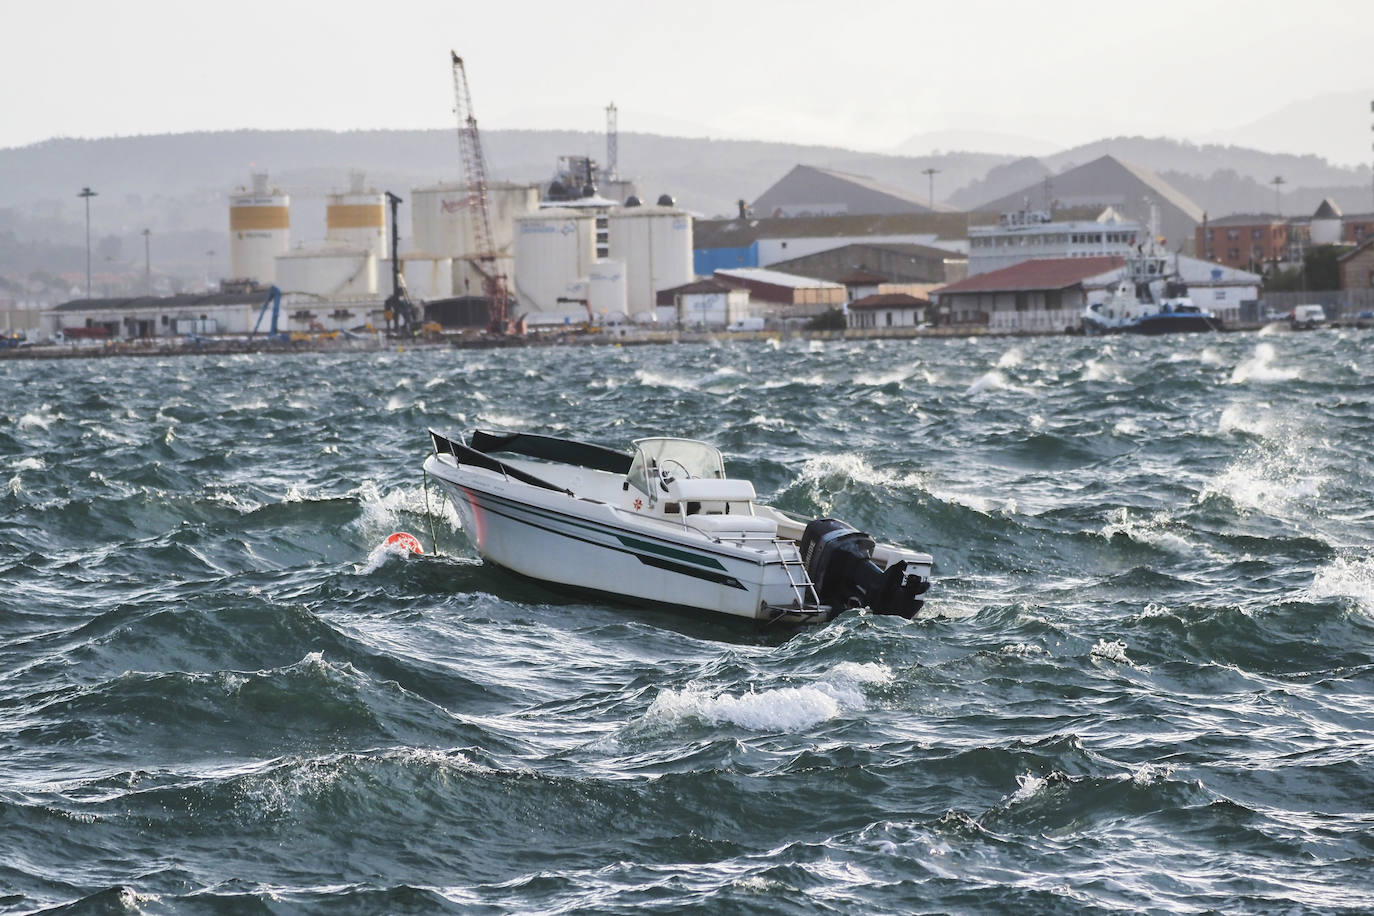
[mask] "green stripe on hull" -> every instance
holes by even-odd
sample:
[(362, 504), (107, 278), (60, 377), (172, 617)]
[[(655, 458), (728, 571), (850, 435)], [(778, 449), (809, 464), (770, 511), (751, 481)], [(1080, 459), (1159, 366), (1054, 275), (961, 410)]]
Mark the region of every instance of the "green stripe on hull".
[(706, 568), (724, 571), (725, 567), (715, 558), (648, 542), (617, 534), (617, 539), (625, 546), (633, 549), (651, 552), (668, 558), (698, 565)]

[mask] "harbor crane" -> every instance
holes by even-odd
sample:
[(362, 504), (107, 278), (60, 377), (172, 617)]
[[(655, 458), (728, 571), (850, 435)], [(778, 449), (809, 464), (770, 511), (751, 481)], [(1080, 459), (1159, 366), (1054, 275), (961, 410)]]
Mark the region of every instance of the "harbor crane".
[(482, 278), (484, 294), (490, 304), (490, 333), (504, 335), (516, 330), (508, 315), (508, 292), (506, 278), (500, 271), (489, 209), (486, 167), (463, 60), (455, 52), (451, 51), (459, 145), (467, 191), (467, 207), (473, 222), (476, 250), (473, 255), (473, 263)]
[(254, 325), (248, 336), (250, 342), (258, 332), (260, 326), (270, 307), (271, 317), (270, 329), (267, 335), (268, 340), (275, 341), (285, 341), (288, 336), (278, 330), (282, 292), (279, 287), (274, 284), (269, 287), (267, 297), (260, 310)]

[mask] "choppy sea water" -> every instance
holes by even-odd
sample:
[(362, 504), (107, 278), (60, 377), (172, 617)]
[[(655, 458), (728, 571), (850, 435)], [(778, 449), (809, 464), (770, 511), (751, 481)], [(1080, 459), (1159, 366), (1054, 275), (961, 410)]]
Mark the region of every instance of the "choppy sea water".
[[(1366, 911), (1374, 885), (1374, 333), (1352, 331), (1128, 339), (933, 340), (0, 363), (0, 912), (481, 912)], [(440, 557), (410, 558), (378, 549), (394, 529), (432, 540), (420, 470), (428, 425), (456, 432), (479, 426), (569, 435), (613, 446), (659, 432), (709, 439), (770, 502), (806, 514), (828, 514), (936, 557), (935, 583), (918, 621), (848, 613), (819, 628), (788, 632), (568, 598), (482, 565), (436, 493), (430, 493)]]

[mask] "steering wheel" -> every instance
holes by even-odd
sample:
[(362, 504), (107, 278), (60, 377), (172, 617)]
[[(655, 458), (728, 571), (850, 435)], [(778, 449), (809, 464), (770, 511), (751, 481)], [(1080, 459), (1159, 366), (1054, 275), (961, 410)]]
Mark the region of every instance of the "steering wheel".
[(660, 461), (660, 472), (665, 481), (670, 481), (677, 478), (674, 476), (664, 476), (662, 472), (666, 470), (669, 464), (676, 465), (680, 470), (683, 479), (691, 479), (692, 475), (684, 465), (676, 459), (668, 458)]

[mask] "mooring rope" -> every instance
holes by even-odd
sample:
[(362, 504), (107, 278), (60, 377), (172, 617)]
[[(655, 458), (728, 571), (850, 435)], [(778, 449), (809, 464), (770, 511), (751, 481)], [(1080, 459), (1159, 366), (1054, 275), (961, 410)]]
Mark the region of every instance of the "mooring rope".
[(432, 549), (431, 553), (436, 556), (440, 553), (437, 548), (437, 539), (433, 517), (430, 504), (428, 481), (428, 474), (426, 469), (422, 469), (423, 484), (425, 499), (426, 513), (430, 528)]

